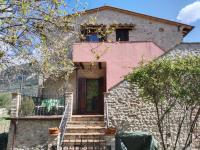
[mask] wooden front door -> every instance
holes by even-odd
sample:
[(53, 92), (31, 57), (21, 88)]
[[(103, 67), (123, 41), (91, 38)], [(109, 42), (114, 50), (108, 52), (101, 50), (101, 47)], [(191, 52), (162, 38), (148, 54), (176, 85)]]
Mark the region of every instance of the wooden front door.
[(97, 79), (90, 79), (80, 78), (78, 82), (78, 112), (81, 114), (103, 114), (104, 106), (103, 97), (103, 93), (105, 89), (105, 86), (103, 78)]

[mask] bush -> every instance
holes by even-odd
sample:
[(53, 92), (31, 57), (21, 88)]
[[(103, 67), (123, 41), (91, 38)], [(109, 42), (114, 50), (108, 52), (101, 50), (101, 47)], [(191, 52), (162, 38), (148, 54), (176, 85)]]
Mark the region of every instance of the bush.
[(32, 115), (34, 110), (35, 106), (33, 99), (30, 97), (22, 97), (22, 100), (20, 109), (20, 113), (23, 117), (24, 116)]
[(11, 102), (11, 94), (7, 93), (1, 93), (0, 96), (0, 108), (7, 108), (9, 110)]

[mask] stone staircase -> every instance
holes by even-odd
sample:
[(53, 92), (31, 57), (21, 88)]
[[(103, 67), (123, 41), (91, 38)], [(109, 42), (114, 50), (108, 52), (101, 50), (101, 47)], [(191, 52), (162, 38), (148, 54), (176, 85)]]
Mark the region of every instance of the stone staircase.
[(98, 149), (99, 150), (105, 150), (106, 148), (106, 142), (104, 138), (105, 133), (104, 116), (102, 115), (73, 115), (70, 122), (68, 122), (68, 123), (65, 134), (64, 135), (64, 140), (62, 144), (64, 150), (73, 150), (77, 149), (94, 150)]

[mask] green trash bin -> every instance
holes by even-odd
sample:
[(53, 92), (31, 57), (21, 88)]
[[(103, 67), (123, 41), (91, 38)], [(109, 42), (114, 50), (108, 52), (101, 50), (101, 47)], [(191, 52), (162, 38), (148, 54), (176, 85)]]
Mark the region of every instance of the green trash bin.
[(127, 133), (118, 133), (116, 136), (116, 150), (156, 150), (158, 149), (157, 142), (153, 137), (151, 134), (144, 132), (133, 132), (129, 133), (125, 132)]

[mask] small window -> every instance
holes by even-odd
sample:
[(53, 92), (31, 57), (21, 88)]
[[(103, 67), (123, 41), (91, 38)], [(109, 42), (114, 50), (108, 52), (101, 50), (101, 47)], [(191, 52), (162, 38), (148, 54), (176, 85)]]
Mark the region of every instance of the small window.
[(116, 41), (129, 41), (129, 29), (116, 29)]
[(82, 34), (81, 39), (82, 41), (93, 42), (99, 42), (106, 41), (106, 37), (107, 38), (105, 34), (105, 27), (103, 26), (104, 27), (98, 26), (83, 26), (81, 30), (81, 36)]
[(101, 41), (101, 37), (100, 39), (99, 36), (96, 34), (88, 34), (90, 35), (86, 35), (86, 41), (95, 42), (100, 42)]

